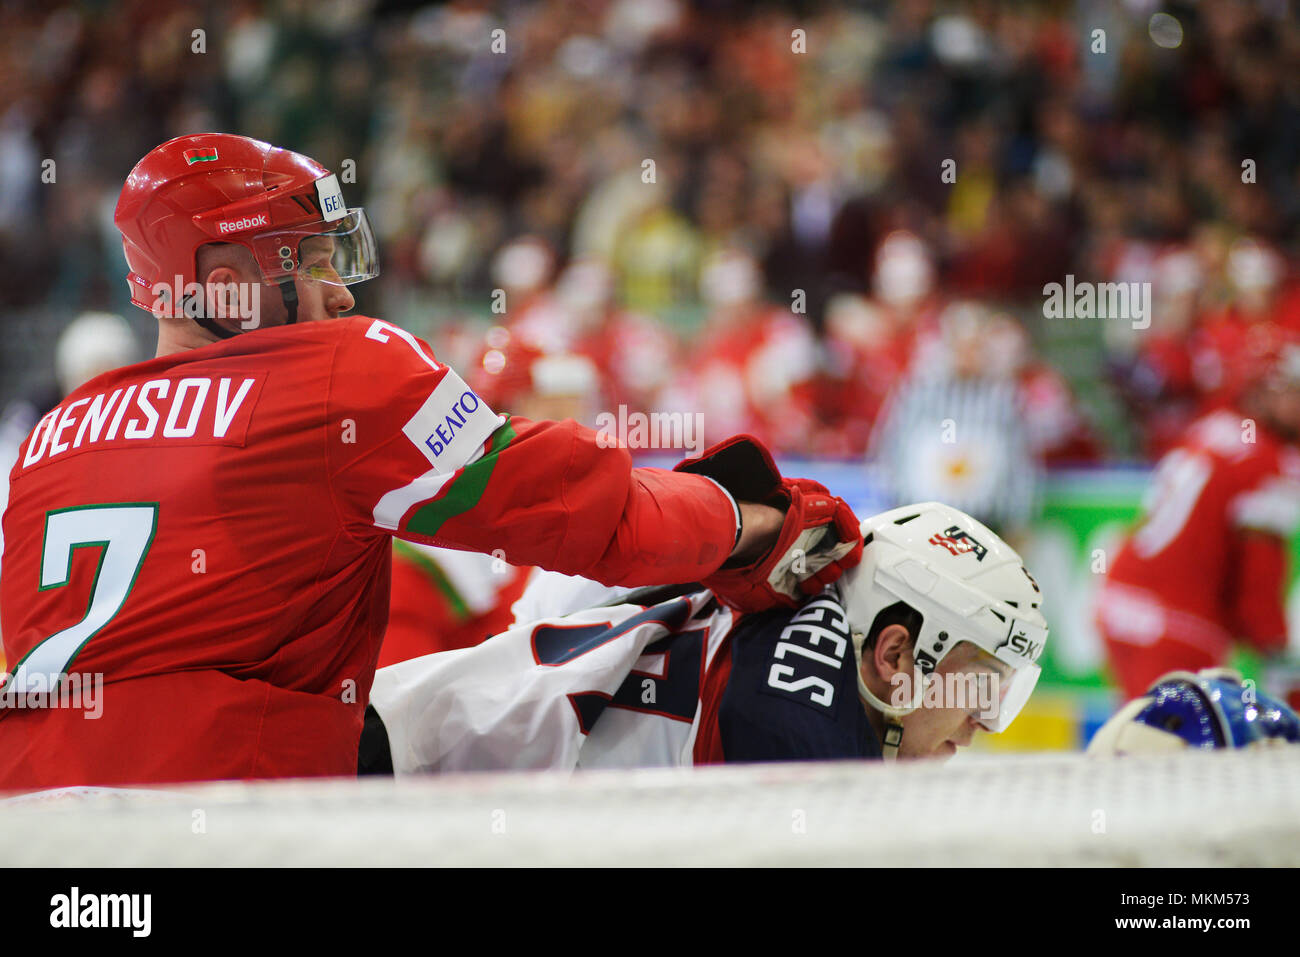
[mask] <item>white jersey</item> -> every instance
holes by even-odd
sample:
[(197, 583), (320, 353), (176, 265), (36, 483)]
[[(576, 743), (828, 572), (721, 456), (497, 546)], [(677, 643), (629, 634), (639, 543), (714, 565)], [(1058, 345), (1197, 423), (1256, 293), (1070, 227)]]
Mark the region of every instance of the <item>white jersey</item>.
[(732, 613), (705, 591), (645, 608), (636, 604), (593, 609), (521, 625), (470, 648), (424, 656), (378, 670), (369, 699), (387, 729), (395, 774), (450, 771), (690, 765), (699, 724), (701, 683), (732, 624)]
[(880, 757), (880, 749), (859, 696), (848, 622), (834, 587), (798, 608), (735, 617), (706, 590), (648, 606), (627, 603), (519, 625), (477, 646), (415, 658), (377, 671), (369, 702), (384, 724), (393, 774), (453, 771), (678, 766), (706, 763), (864, 758)]
[(568, 615), (584, 609), (613, 604), (633, 592), (641, 589), (631, 586), (608, 586), (588, 579), (534, 567), (530, 573), (525, 590), (511, 608), (512, 624), (516, 625), (548, 618)]

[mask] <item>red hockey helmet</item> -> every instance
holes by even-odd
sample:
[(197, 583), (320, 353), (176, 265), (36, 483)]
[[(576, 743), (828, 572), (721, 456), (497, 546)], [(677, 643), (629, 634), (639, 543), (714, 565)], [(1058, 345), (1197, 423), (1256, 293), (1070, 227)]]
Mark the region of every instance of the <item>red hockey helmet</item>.
[[(336, 176), (310, 158), (251, 138), (229, 134), (194, 134), (173, 139), (153, 149), (132, 169), (119, 198), (113, 219), (123, 238), (132, 303), (151, 312), (178, 306), (173, 300), (196, 281), (196, 254), (200, 246), (211, 243), (235, 243), (250, 249), (265, 280), (279, 284), (292, 320), (296, 317), (296, 297), (293, 279), (299, 268), (299, 246), (307, 237), (327, 235), (335, 239), (331, 268), (311, 277), (322, 281), (355, 283), (378, 275), (376, 244), (363, 210), (346, 208)], [(224, 338), (235, 333), (196, 317), (205, 326)]]

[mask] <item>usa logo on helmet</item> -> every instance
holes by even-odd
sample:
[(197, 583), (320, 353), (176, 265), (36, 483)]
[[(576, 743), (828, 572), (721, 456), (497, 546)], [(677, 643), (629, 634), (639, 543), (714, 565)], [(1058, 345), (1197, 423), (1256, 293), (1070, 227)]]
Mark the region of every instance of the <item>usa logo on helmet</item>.
[(930, 544), (945, 548), (953, 555), (968, 554), (975, 554), (978, 561), (982, 562), (987, 552), (987, 548), (958, 526), (954, 525), (948, 528), (942, 533), (937, 533), (928, 540)]

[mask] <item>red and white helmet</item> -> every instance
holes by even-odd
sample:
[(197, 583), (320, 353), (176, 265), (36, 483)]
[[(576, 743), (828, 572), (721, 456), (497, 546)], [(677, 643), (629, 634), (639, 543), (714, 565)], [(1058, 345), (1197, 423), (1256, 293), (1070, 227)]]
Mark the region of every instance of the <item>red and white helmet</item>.
[(1012, 675), (1001, 682), (997, 716), (981, 721), (992, 732), (1004, 731), (1024, 706), (1039, 678), (1038, 660), (1048, 637), (1047, 623), (1040, 610), (1042, 594), (1018, 553), (987, 527), (960, 510), (934, 501), (896, 508), (871, 517), (860, 524), (865, 544), (862, 562), (844, 575), (839, 586), (857, 654), (860, 694), (892, 723), (920, 706), (922, 682), (916, 682), (911, 706), (898, 707), (880, 700), (867, 689), (861, 677), (861, 658), (864, 642), (879, 612), (901, 601), (923, 616), (912, 656), (923, 674), (929, 674), (960, 641), (969, 641), (1011, 668)]
[[(235, 243), (250, 249), (265, 280), (278, 284), (289, 311), (289, 321), (296, 319), (296, 296), (293, 278), (300, 266), (299, 247), (305, 238), (327, 235), (334, 239), (332, 270), (314, 279), (351, 284), (379, 275), (376, 242), (363, 210), (345, 207), (336, 176), (308, 157), (244, 136), (211, 133), (181, 136), (154, 148), (134, 167), (121, 192), (113, 219), (122, 236), (132, 303), (153, 313), (167, 290), (184, 289), (196, 283), (196, 255), (200, 246), (211, 243)], [(222, 338), (236, 334), (196, 315), (196, 320)]]

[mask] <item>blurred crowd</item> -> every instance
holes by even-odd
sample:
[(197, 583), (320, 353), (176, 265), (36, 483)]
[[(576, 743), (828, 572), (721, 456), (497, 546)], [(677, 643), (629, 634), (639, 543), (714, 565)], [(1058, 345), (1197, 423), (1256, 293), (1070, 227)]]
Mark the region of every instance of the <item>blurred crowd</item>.
[[(1229, 401), (1258, 330), (1300, 326), (1295, 237), (1300, 218), (1300, 21), (1292, 3), (1025, 2), (736, 3), (675, 0), (554, 0), (418, 5), (360, 0), (86, 3), (7, 4), (0, 15), (0, 290), (9, 308), (128, 309), (112, 208), (125, 173), (152, 146), (200, 129), (241, 132), (301, 151), (339, 172), (350, 202), (367, 206), (381, 242), (382, 277), (358, 291), (358, 310), (413, 328), (503, 407), (593, 416), (613, 408), (703, 412), (707, 439), (750, 431), (789, 455), (911, 457), (899, 469), (977, 471), (937, 430), (933, 454), (899, 441), (929, 422), (984, 420), (1012, 448), (1007, 461), (1046, 465), (1160, 453), (1200, 410)], [(1065, 278), (1152, 283), (1152, 324), (1043, 317), (1044, 286)], [(1052, 343), (1082, 339), (1102, 360), (1085, 371)], [(1121, 428), (1096, 420), (1098, 395), (1119, 406)], [(55, 160), (56, 181), (42, 182), (43, 159)]]

